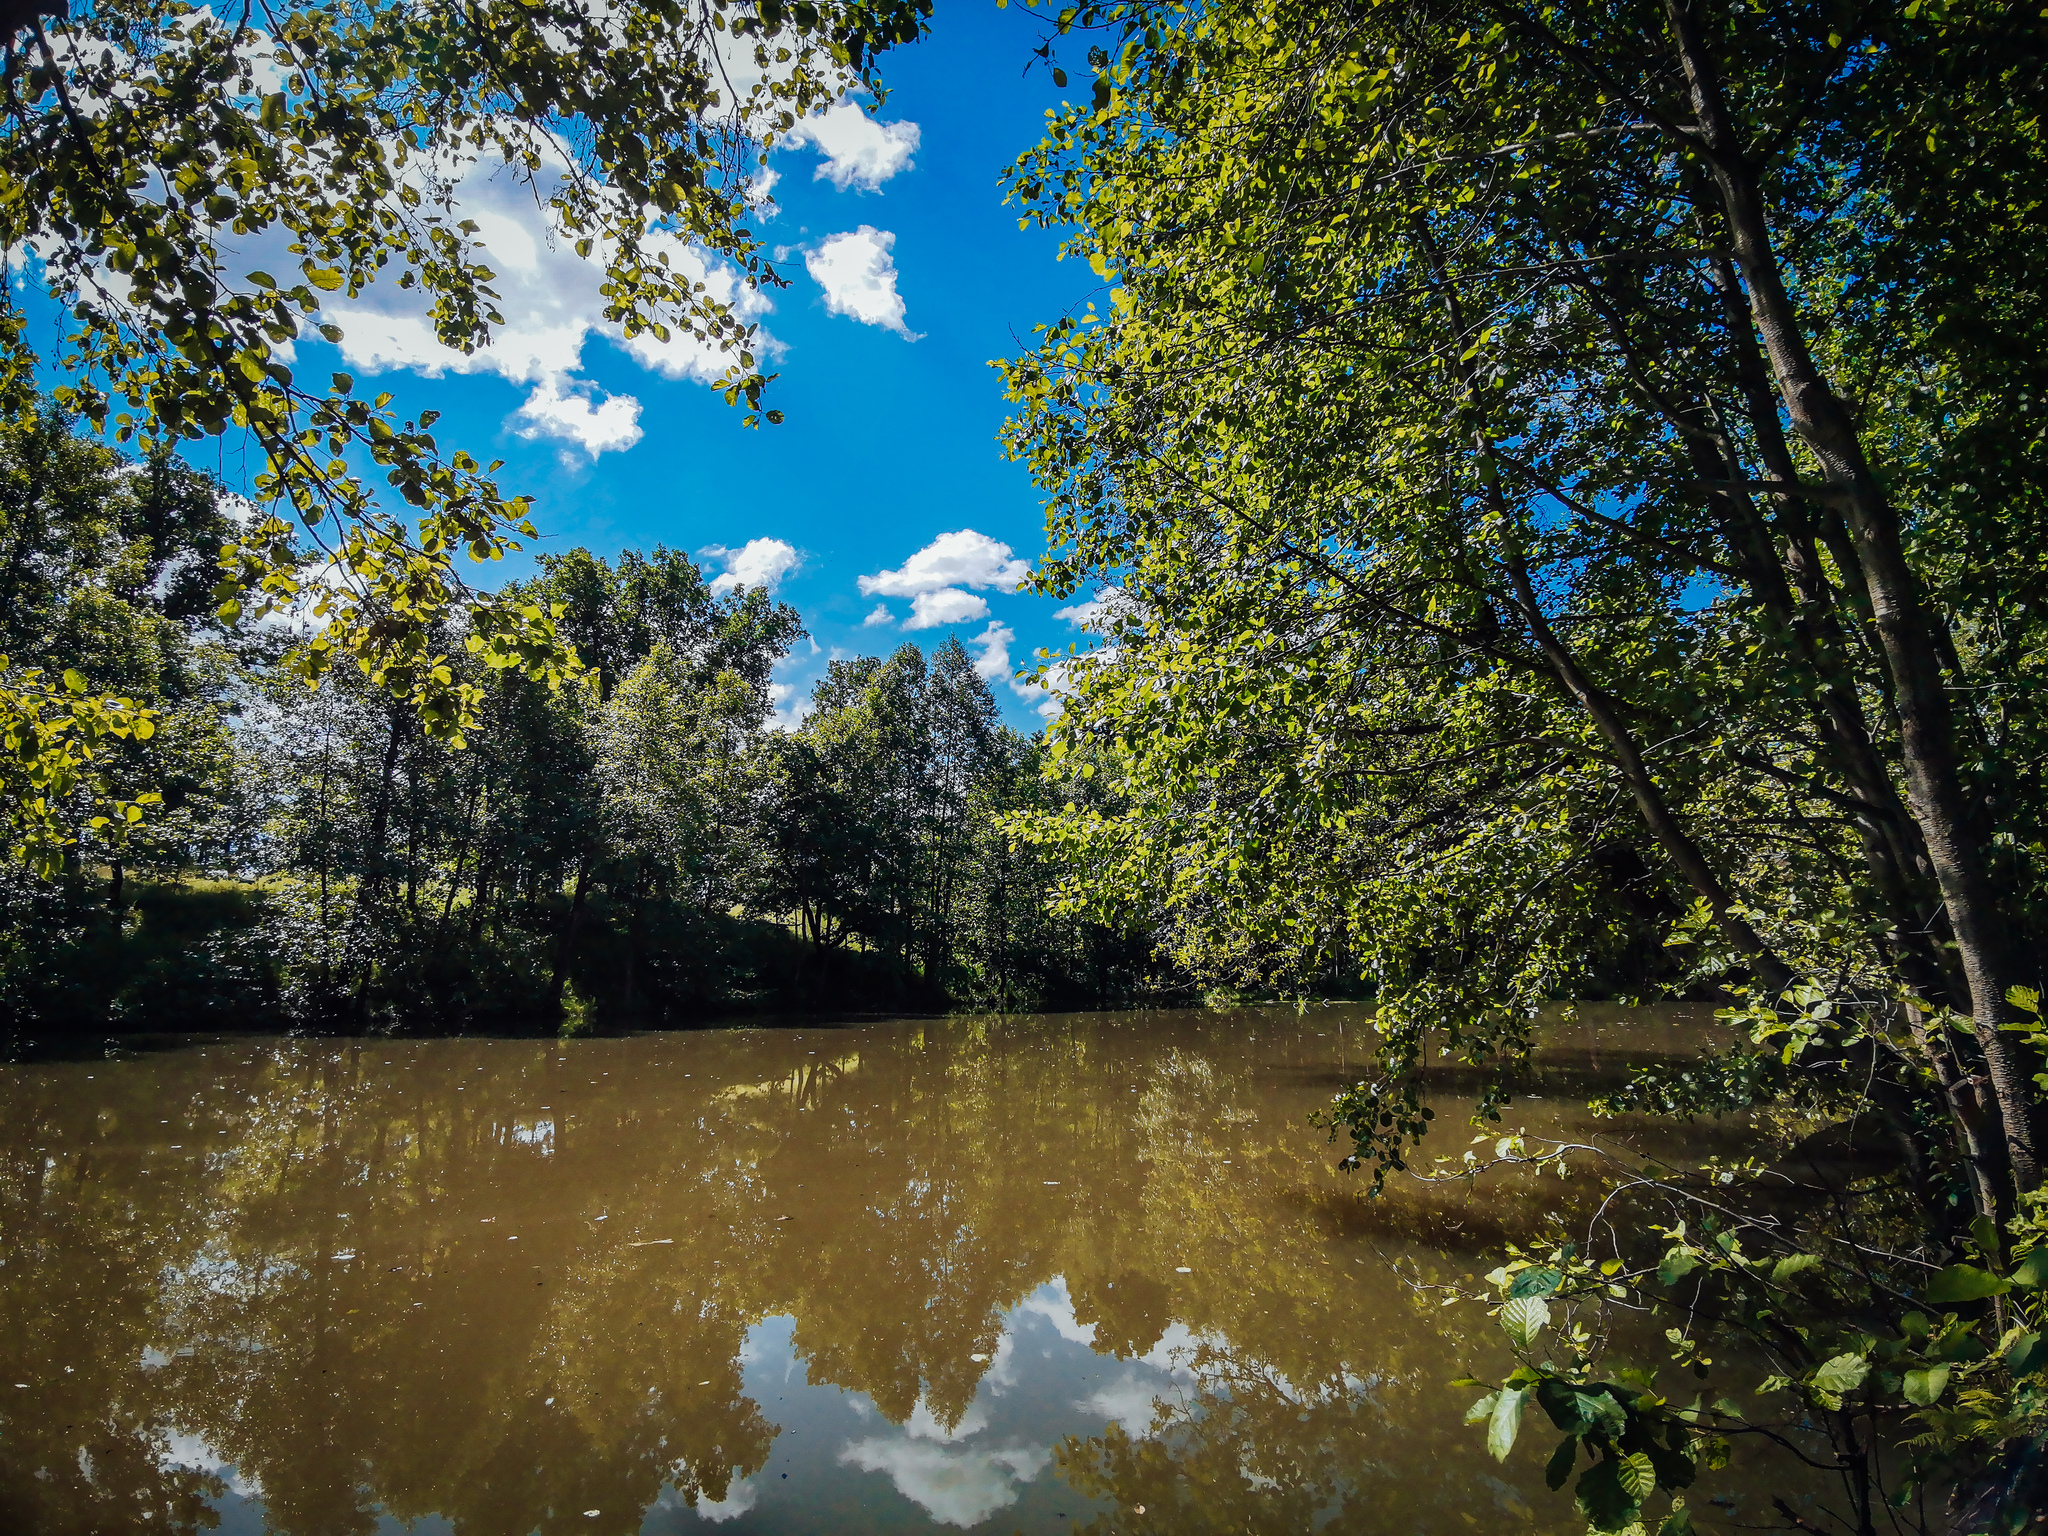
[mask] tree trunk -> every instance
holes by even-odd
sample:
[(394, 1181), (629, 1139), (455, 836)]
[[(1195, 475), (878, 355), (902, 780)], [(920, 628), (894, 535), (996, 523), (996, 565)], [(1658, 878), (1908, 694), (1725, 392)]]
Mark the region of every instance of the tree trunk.
[(395, 767), (401, 742), (402, 717), (395, 711), (391, 715), (386, 749), (382, 763), (379, 791), (366, 848), (363, 879), (352, 920), (350, 947), (356, 951), (353, 1014), (357, 1030), (366, 1024), (368, 988), (373, 967), (365, 928), (370, 910), (390, 870), (386, 851)]
[(552, 1016), (559, 1022), (570, 960), (585, 908), (587, 880), (591, 865), (591, 856), (586, 852), (579, 860), (570, 909), (566, 917), (555, 955), (550, 989)]
[(1819, 371), (1779, 272), (1758, 176), (1725, 106), (1717, 71), (1686, 0), (1664, 0), (1698, 124), (1692, 142), (1704, 150), (1720, 196), (1738, 266), (1791, 422), (1821, 463), (1828, 483), (1846, 491), (1846, 522), (1868, 589), (1877, 635), (1892, 677), (1911, 809), (1923, 837), (1948, 914), (1969, 994), (1969, 1013), (1997, 1098), (2014, 1179), (2021, 1190), (2033, 1190), (2041, 1180), (2026, 1071), (2017, 1049), (1998, 1027), (2019, 1017), (2006, 992), (2022, 979), (1992, 886), (1986, 839), (1961, 785), (1933, 615), (1928, 614), (1905, 556), (1898, 516), (1872, 473), (1851, 415)]

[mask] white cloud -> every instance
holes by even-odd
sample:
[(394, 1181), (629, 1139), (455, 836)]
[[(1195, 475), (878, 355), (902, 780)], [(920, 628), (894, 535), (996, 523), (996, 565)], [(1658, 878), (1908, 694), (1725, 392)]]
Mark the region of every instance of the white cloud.
[[(183, 1467), (211, 1472), (223, 1478), (232, 1492), (246, 1500), (263, 1496), (260, 1480), (243, 1477), (236, 1465), (227, 1461), (204, 1438), (181, 1432), (168, 1435), (160, 1453), (160, 1463), (167, 1467)], [(144, 1360), (145, 1365), (162, 1364), (162, 1360), (152, 1361), (146, 1351)]]
[(806, 256), (806, 269), (824, 290), (828, 312), (894, 331), (909, 341), (919, 339), (905, 327), (905, 302), (896, 290), (897, 272), (891, 254), (896, 236), (863, 224), (855, 232), (834, 234)]
[(701, 1518), (717, 1523), (736, 1518), (754, 1507), (759, 1493), (752, 1481), (740, 1481), (730, 1486), (725, 1497), (715, 1501), (699, 1496), (695, 1505), (695, 1512)]
[(980, 596), (954, 588), (944, 588), (934, 592), (920, 592), (913, 598), (911, 617), (903, 623), (906, 630), (920, 630), (973, 621), (986, 617), (989, 611), (987, 601)]
[(783, 577), (798, 568), (802, 556), (794, 546), (780, 539), (762, 537), (752, 539), (736, 550), (719, 545), (707, 546), (699, 552), (705, 557), (719, 561), (725, 569), (709, 583), (713, 594), (722, 594), (738, 586), (775, 588)]
[(950, 1430), (939, 1422), (921, 1397), (902, 1429), (912, 1438), (949, 1443), (966, 1440), (989, 1426), (987, 1411), (979, 1401), (972, 1403), (956, 1424)]
[(1065, 621), (1076, 628), (1101, 632), (1105, 630), (1108, 622), (1128, 611), (1131, 605), (1123, 590), (1113, 585), (1103, 587), (1094, 597), (1055, 611), (1054, 617)]
[[(1011, 678), (1011, 689), (1018, 697), (1034, 705), (1037, 714), (1049, 720), (1058, 718), (1064, 709), (1064, 700), (1073, 690), (1073, 669), (1075, 661), (1082, 658), (1061, 657), (1050, 661), (1044, 668), (1045, 681), (1041, 683), (1028, 676)], [(1106, 648), (1090, 653), (1089, 660), (1106, 660), (1114, 655), (1113, 649)]]
[(980, 653), (974, 663), (974, 672), (986, 682), (1008, 677), (1011, 667), (1008, 648), (1016, 639), (1014, 631), (999, 621), (992, 620), (986, 630), (971, 639), (969, 643), (980, 648)]
[(1081, 1410), (1118, 1422), (1135, 1439), (1149, 1439), (1155, 1423), (1159, 1393), (1155, 1384), (1141, 1379), (1135, 1370), (1126, 1370), (1123, 1375), (1076, 1404)]
[(612, 395), (595, 404), (595, 385), (569, 380), (565, 394), (561, 376), (544, 377), (514, 414), (515, 428), (522, 437), (551, 439), (577, 445), (593, 460), (604, 452), (632, 448), (643, 435), (638, 423), (641, 407), (637, 399), (628, 395)]
[(813, 708), (813, 701), (809, 695), (800, 691), (797, 685), (785, 682), (771, 682), (768, 687), (770, 710), (766, 723), (767, 729), (786, 732), (798, 729)]
[(1188, 1364), (1205, 1342), (1228, 1349), (1228, 1341), (1220, 1336), (1206, 1332), (1197, 1334), (1179, 1320), (1168, 1323), (1161, 1337), (1142, 1359), (1145, 1364), (1178, 1376), (1192, 1379)]
[(1062, 1274), (1043, 1285), (1018, 1306), (1017, 1314), (1043, 1316), (1063, 1340), (1093, 1348), (1095, 1324), (1081, 1324), (1077, 1319), (1066, 1281)]
[(863, 627), (875, 627), (886, 626), (894, 622), (894, 616), (886, 604), (879, 604), (866, 615), (863, 621)]
[[(1026, 673), (1018, 673), (1008, 652), (1017, 637), (1008, 626), (992, 620), (987, 629), (968, 642), (981, 648), (973, 666), (977, 675), (992, 683), (1001, 677), (1018, 698), (1035, 708), (1036, 713), (1047, 719), (1054, 719), (1063, 711), (1063, 696), (1071, 690), (1070, 661), (1064, 658), (1051, 662), (1046, 672), (1050, 686), (1042, 684)], [(1046, 1310), (1035, 1300), (1025, 1304), (1026, 1310)], [(1072, 1317), (1071, 1303), (1067, 1307), (1067, 1316)]]
[[(444, 346), (434, 334), (424, 294), (386, 282), (374, 284), (357, 298), (325, 306), (322, 318), (342, 328), (340, 350), (346, 367), (371, 373), (404, 369), (432, 378), (450, 374), (491, 374), (535, 389), (513, 420), (522, 435), (568, 442), (592, 456), (628, 448), (639, 440), (639, 402), (628, 393), (596, 400), (593, 386), (581, 378), (585, 346), (593, 336), (609, 340), (645, 368), (668, 378), (708, 383), (721, 379), (734, 357), (722, 348), (699, 340), (684, 326), (672, 325), (668, 343), (645, 332), (629, 340), (604, 314), (605, 246), (579, 258), (536, 199), (536, 191), (502, 168), (478, 166), (461, 178), (454, 192), (460, 215), (476, 222), (483, 263), (491, 267), (504, 324), (495, 328), (488, 344), (467, 355)], [(771, 311), (769, 299), (746, 284), (735, 269), (665, 232), (653, 231), (645, 239), (642, 252), (650, 263), (666, 255), (669, 269), (751, 324)], [(782, 344), (763, 331), (754, 338), (756, 357), (780, 355)], [(253, 264), (262, 252), (245, 252)]]
[(1030, 575), (1029, 563), (1014, 557), (1010, 546), (969, 528), (940, 535), (910, 557), (901, 568), (860, 576), (857, 584), (862, 595), (906, 597), (954, 586), (1013, 589)]
[(814, 174), (814, 179), (828, 179), (842, 192), (852, 185), (872, 191), (899, 172), (912, 168), (912, 158), (920, 143), (920, 127), (913, 122), (880, 123), (855, 101), (844, 98), (798, 125), (782, 143), (791, 146), (814, 145), (825, 157)]
[(1041, 1447), (1019, 1446), (991, 1450), (958, 1448), (907, 1439), (872, 1438), (848, 1444), (839, 1454), (839, 1461), (865, 1471), (886, 1473), (902, 1495), (921, 1506), (936, 1522), (964, 1527), (976, 1525), (1017, 1500), (1023, 1483), (1031, 1481), (1050, 1462), (1050, 1453)]

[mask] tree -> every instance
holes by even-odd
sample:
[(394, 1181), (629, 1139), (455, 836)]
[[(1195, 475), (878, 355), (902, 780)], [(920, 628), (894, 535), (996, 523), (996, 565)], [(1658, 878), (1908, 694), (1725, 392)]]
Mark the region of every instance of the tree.
[[(139, 463), (75, 435), (59, 413), (42, 406), (19, 419), (0, 421), (0, 655), (13, 663), (16, 678), (61, 679), (65, 703), (51, 709), (32, 681), (14, 695), (30, 702), (0, 773), (0, 788), (24, 811), (32, 861), (48, 874), (60, 864), (74, 828), (90, 827), (115, 873), (116, 903), (125, 851), (148, 803), (170, 814), (143, 838), (160, 853), (204, 835), (205, 813), (193, 794), (229, 752), (222, 737), (223, 692), (209, 657), (231, 638), (211, 613), (211, 558), (232, 527), (213, 482), (161, 451)], [(63, 739), (98, 727), (89, 745), (108, 799), (80, 802), (75, 771), (66, 772)], [(55, 760), (45, 760), (35, 745), (39, 732), (58, 732)], [(139, 742), (152, 739), (146, 760)]]
[(913, 643), (888, 658), (833, 659), (813, 691), (813, 706), (800, 731), (768, 744), (759, 807), (763, 876), (748, 904), (763, 915), (794, 915), (812, 945), (832, 950), (857, 939), (890, 957), (899, 972), (909, 963), (924, 880), (918, 811), (927, 755), (925, 725), (920, 708), (926, 677), (925, 657)]
[[(390, 395), (361, 399), (348, 375), (309, 387), (284, 360), (296, 339), (342, 336), (320, 313), (323, 294), (354, 296), (379, 277), (421, 292), (438, 338), (463, 353), (488, 344), (500, 320), (476, 223), (462, 217), (460, 180), (488, 158), (529, 187), (559, 235), (605, 266), (609, 318), (627, 338), (683, 331), (730, 359), (725, 395), (757, 418), (764, 385), (747, 328), (702, 282), (700, 252), (732, 262), (748, 283), (779, 282), (749, 225), (753, 176), (768, 143), (851, 86), (872, 86), (877, 52), (919, 34), (929, 0), (636, 0), (633, 4), (302, 0), (220, 15), (175, 0), (120, 0), (108, 5), (10, 8), (0, 63), (0, 247), (24, 256), (71, 329), (46, 357), (10, 297), (0, 303), (8, 408), (19, 415), (39, 367), (58, 369), (57, 405), (99, 430), (155, 447), (242, 433), (263, 464), (253, 484), (261, 513), (228, 544), (214, 596), (225, 615), (308, 609), (322, 621), (296, 658), (311, 683), (342, 657), (412, 707), (430, 736), (459, 741), (482, 698), (430, 645), (435, 624), (460, 603), (475, 610), (466, 641), (491, 666), (555, 680), (572, 660), (544, 609), (467, 591), (454, 555), (495, 561), (532, 533), (526, 499), (502, 492), (490, 467), (435, 440), (432, 410), (402, 419)], [(48, 813), (50, 798), (90, 779), (95, 734), (147, 736), (149, 716), (118, 696), (79, 694), (41, 674), (10, 677), (0, 692), (0, 727), (24, 769), (6, 783), (10, 840), (47, 851), (69, 835)], [(306, 571), (303, 544), (319, 551), (319, 578)]]
[(2047, 31), (2034, 14), (1992, 5), (1726, 6), (1704, 0), (1566, 7), (1248, 0), (1205, 7), (1087, 6), (1059, 17), (1057, 31), (1096, 28), (1093, 100), (1063, 112), (1011, 176), (1014, 195), (1108, 283), (1107, 303), (1052, 326), (1007, 375), (1020, 412), (1009, 439), (1053, 495), (1045, 591), (1115, 583), (1108, 649), (1080, 665), (1054, 754), (1104, 753), (1128, 788), (1123, 810), (1039, 817), (1033, 836), (1079, 861), (1074, 902), (1163, 897), (1180, 957), (1211, 972), (1299, 979), (1348, 954), (1376, 992), (1383, 1070), (1335, 1107), (1364, 1160), (1397, 1169), (1427, 1126), (1417, 1075), (1429, 1039), (1488, 1071), (1482, 1116), (1498, 1113), (1547, 1002), (1596, 990), (1717, 989), (1746, 1033), (1732, 1059), (1644, 1084), (1617, 1102), (1691, 1112), (1773, 1098), (1875, 1112), (1910, 1151), (1920, 1212), (1883, 1263), (1963, 1261), (2031, 1240), (2043, 1097), (2027, 1007), (2044, 947), (2040, 561), (2048, 472), (2034, 404), (2047, 377), (2036, 183)]
[(926, 976), (944, 982), (954, 963), (960, 887), (973, 855), (973, 792), (999, 766), (998, 720), (993, 696), (956, 634), (951, 636), (934, 652), (924, 683), (922, 705), (928, 755), (921, 778), (917, 823), (925, 849), (926, 886), (921, 902), (924, 912), (921, 957)]

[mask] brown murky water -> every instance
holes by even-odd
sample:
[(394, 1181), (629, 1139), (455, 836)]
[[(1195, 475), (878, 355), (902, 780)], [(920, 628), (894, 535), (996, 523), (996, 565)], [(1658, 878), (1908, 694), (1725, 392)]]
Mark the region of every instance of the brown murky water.
[[(1328, 1010), (1095, 1015), (721, 1031), (588, 1041), (224, 1041), (121, 1059), (0, 1067), (0, 1521), (8, 1532), (554, 1533), (1011, 1531), (1449, 1533), (1583, 1529), (1539, 1472), (1555, 1436), (1534, 1423), (1505, 1467), (1487, 1458), (1450, 1377), (1501, 1371), (1506, 1354), (1480, 1308), (1450, 1307), (1407, 1282), (1461, 1276), (1503, 1232), (1532, 1227), (1563, 1197), (1556, 1182), (1459, 1190), (1400, 1188), (1374, 1203), (1305, 1120), (1359, 1061), (1359, 1014)], [(1514, 1119), (1578, 1124), (1553, 1099)], [(1554, 1070), (1572, 1078), (1598, 1062), (1582, 1051)], [(1448, 1104), (1442, 1151), (1464, 1142)]]

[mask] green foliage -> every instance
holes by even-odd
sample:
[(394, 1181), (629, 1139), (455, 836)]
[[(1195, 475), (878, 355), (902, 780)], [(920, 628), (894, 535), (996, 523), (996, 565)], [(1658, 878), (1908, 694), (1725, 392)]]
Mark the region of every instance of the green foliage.
[[(2028, 1196), (2007, 1244), (1990, 1224), (1978, 1224), (1976, 1262), (1934, 1270), (1886, 1244), (1865, 1220), (1846, 1229), (1792, 1225), (1766, 1206), (1744, 1215), (1739, 1190), (1769, 1188), (1775, 1171), (1762, 1165), (1634, 1168), (1611, 1149), (1517, 1136), (1500, 1140), (1493, 1157), (1440, 1167), (1434, 1178), (1468, 1179), (1489, 1166), (1517, 1165), (1560, 1174), (1590, 1161), (1611, 1176), (1601, 1231), (1613, 1243), (1616, 1212), (1669, 1211), (1668, 1226), (1649, 1225), (1665, 1247), (1660, 1259), (1640, 1260), (1619, 1245), (1604, 1259), (1587, 1243), (1562, 1240), (1541, 1252), (1517, 1250), (1487, 1278), (1499, 1329), (1522, 1363), (1467, 1418), (1489, 1416), (1488, 1448), (1503, 1457), (1516, 1436), (1500, 1417), (1511, 1394), (1532, 1397), (1567, 1436), (1548, 1464), (1549, 1486), (1561, 1489), (1582, 1454), (1598, 1458), (1577, 1483), (1579, 1505), (1594, 1530), (1619, 1530), (1647, 1517), (1644, 1507), (1658, 1490), (1672, 1496), (1674, 1517), (1702, 1467), (1720, 1467), (1732, 1439), (1761, 1435), (1779, 1443), (1826, 1424), (1847, 1492), (1868, 1502), (1880, 1488), (1903, 1509), (1925, 1484), (1954, 1476), (2003, 1444), (2038, 1433), (2048, 1391), (2048, 1353), (2039, 1343), (2048, 1319), (2048, 1246), (2042, 1246), (2044, 1197)], [(1619, 1363), (1605, 1338), (1614, 1304), (1667, 1320), (1668, 1362)], [(1859, 1466), (1871, 1435), (1905, 1447), (1903, 1465), (1888, 1474)], [(1657, 1387), (1659, 1374), (1674, 1368), (1692, 1378), (1690, 1399)], [(1739, 1392), (1707, 1399), (1718, 1377), (1744, 1382)]]
[[(491, 466), (434, 438), (435, 411), (402, 418), (389, 393), (364, 399), (346, 374), (308, 385), (283, 361), (298, 338), (343, 336), (322, 314), (323, 296), (357, 297), (378, 279), (423, 292), (437, 338), (464, 354), (488, 343), (501, 318), (477, 224), (462, 216), (458, 183), (486, 160), (529, 187), (563, 237), (605, 268), (606, 317), (628, 338), (685, 331), (731, 358), (723, 392), (757, 421), (763, 387), (750, 328), (691, 275), (696, 251), (729, 259), (749, 284), (779, 282), (751, 229), (748, 190), (766, 146), (853, 83), (874, 84), (874, 55), (921, 32), (929, 0), (862, 0), (790, 6), (774, 0), (704, 0), (595, 6), (576, 0), (468, 5), (426, 0), (372, 7), (302, 0), (235, 17), (173, 0), (121, 0), (9, 16), (0, 140), (0, 246), (34, 253), (30, 272), (69, 319), (54, 348), (38, 350), (20, 313), (0, 298), (0, 390), (6, 415), (25, 418), (29, 382), (49, 369), (61, 410), (150, 451), (237, 434), (255, 451), (257, 515), (223, 543), (211, 596), (225, 621), (286, 611), (319, 621), (292, 664), (316, 686), (340, 660), (410, 706), (430, 736), (460, 743), (485, 695), (434, 642), (456, 608), (471, 612), (465, 644), (486, 665), (557, 682), (576, 662), (542, 606), (469, 593), (454, 557), (493, 562), (533, 535), (527, 498), (503, 492)], [(47, 866), (54, 841), (47, 803), (88, 768), (95, 721), (112, 717), (133, 738), (124, 703), (79, 716), (29, 687), (0, 696), (0, 726), (28, 770), (2, 785), (11, 840)], [(253, 247), (284, 259), (281, 275), (243, 268)]]
[[(1235, 0), (1194, 9), (1132, 0), (1049, 16), (1048, 54), (1085, 37), (1096, 89), (1055, 114), (1008, 182), (1022, 219), (1058, 228), (1105, 288), (1009, 364), (1010, 444), (1050, 496), (1045, 592), (1114, 587), (1099, 650), (1065, 665), (1072, 695), (1050, 750), (1114, 782), (1116, 801), (1031, 816), (1021, 833), (1067, 862), (1070, 907), (1155, 912), (1174, 958), (1207, 983), (1313, 990), (1331, 970), (1355, 974), (1377, 1003), (1378, 1063), (1328, 1114), (1376, 1180), (1407, 1167), (1428, 1127), (1424, 1074), (1455, 1066), (1488, 1121), (1514, 1099), (1528, 1058), (1582, 997), (1713, 999), (1719, 1023), (1676, 1039), (1603, 1109), (1872, 1126), (1899, 1175), (1829, 1183), (1834, 1211), (1798, 1205), (1773, 1236), (1779, 1307), (1729, 1323), (1729, 1350), (1772, 1349), (1841, 1460), (1855, 1530), (1878, 1484), (1871, 1421), (1954, 1413), (1929, 1445), (1962, 1477), (2041, 1404), (1999, 1365), (1915, 1359), (1921, 1406), (1840, 1336), (1846, 1313), (1896, 1331), (1928, 1277), (1946, 1270), (1970, 1319), (1993, 1314), (2042, 1164), (2036, 968), (2048, 948), (2041, 694), (2048, 314), (2037, 278), (2048, 27), (1993, 4), (1475, 6), (1383, 0)], [(1640, 1469), (1614, 1441), (1578, 1492), (1597, 1529), (1635, 1522)], [(1657, 1246), (1679, 1288), (1764, 1283), (1689, 1244)], [(1503, 1301), (1508, 1336), (1534, 1348), (1559, 1302), (1533, 1293)], [(1712, 1190), (1673, 1171), (1668, 1197), (1691, 1214)], [(1653, 1238), (1640, 1227), (1615, 1256), (1636, 1273)]]
[[(13, 1026), (30, 1035), (195, 1024), (191, 999), (215, 997), (219, 1022), (289, 1022), (333, 1030), (600, 1029), (757, 1008), (1018, 1007), (1046, 999), (1109, 1002), (1145, 988), (1143, 935), (1054, 918), (1044, 908), (1054, 872), (1000, 830), (1009, 810), (1043, 800), (1037, 745), (999, 728), (988, 687), (956, 640), (926, 664), (917, 648), (833, 668), (799, 730), (772, 731), (773, 667), (803, 633), (797, 614), (762, 591), (715, 592), (678, 552), (549, 555), (501, 600), (547, 614), (589, 664), (567, 688), (492, 665), (468, 643), (489, 617), (466, 612), (429, 632), (451, 680), (480, 699), (467, 743), (439, 737), (358, 668), (307, 691), (278, 627), (223, 623), (189, 577), (224, 524), (213, 486), (165, 459), (134, 467), (49, 417), (0, 441), (0, 468), (16, 465), (0, 578), (11, 582), (0, 639), (25, 661), (75, 656), (50, 734), (82, 759), (68, 784), (47, 793), (49, 891), (0, 890), (0, 986)], [(236, 921), (209, 926), (138, 919), (138, 873), (183, 889), (194, 869), (229, 879), (242, 900)], [(149, 736), (148, 755), (135, 751), (101, 690), (112, 682), (138, 690), (128, 731)], [(42, 675), (24, 666), (4, 683), (24, 698)]]
[(161, 452), (138, 464), (74, 434), (61, 416), (47, 410), (0, 424), (0, 738), (0, 796), (14, 807), (14, 834), (31, 869), (49, 879), (79, 856), (124, 859), (190, 840), (207, 819), (190, 792), (226, 756), (219, 668), (230, 637), (212, 621), (208, 569), (219, 542), (232, 528), (211, 482)]
[(102, 1037), (109, 1031), (210, 1032), (230, 1022), (249, 1029), (278, 1029), (290, 1022), (282, 1006), (262, 892), (242, 882), (144, 877), (129, 881), (119, 908), (109, 906), (103, 882), (74, 875), (42, 879), (16, 866), (0, 873), (0, 1013), (4, 1043), (68, 1036)]

